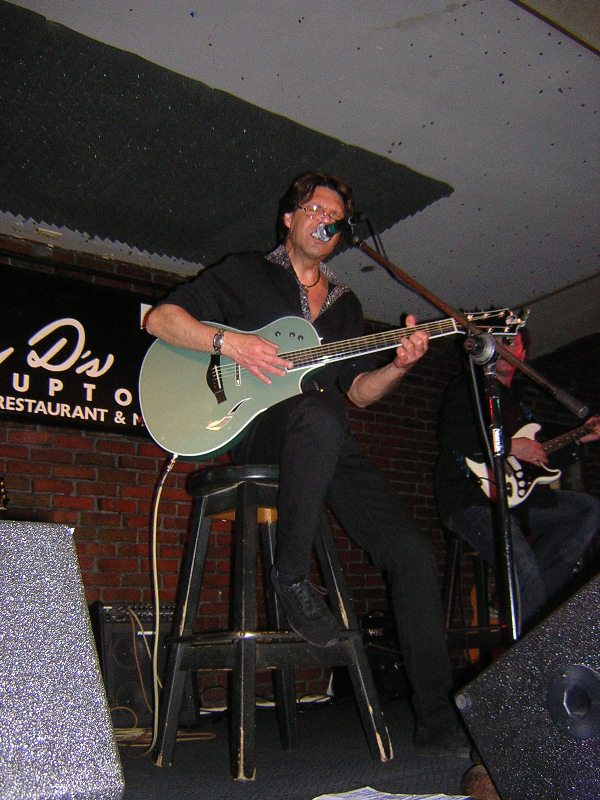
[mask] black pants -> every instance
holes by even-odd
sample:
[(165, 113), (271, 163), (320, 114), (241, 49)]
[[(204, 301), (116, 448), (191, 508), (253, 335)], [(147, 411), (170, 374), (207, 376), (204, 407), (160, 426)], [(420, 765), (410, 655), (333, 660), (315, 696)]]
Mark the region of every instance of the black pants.
[(280, 571), (301, 577), (309, 575), (312, 546), (324, 503), (329, 507), (352, 540), (369, 553), (374, 564), (383, 571), (388, 581), (403, 659), (413, 692), (413, 707), (419, 723), (449, 725), (455, 718), (448, 696), (452, 681), (443, 627), (436, 563), (428, 543), (416, 526), (406, 506), (387, 480), (365, 456), (349, 430), (345, 405), (341, 397), (329, 392), (308, 392), (279, 403), (261, 415), (233, 454), (235, 459), (244, 463), (274, 463), (280, 466), (280, 483), (278, 503), (278, 539), (276, 559)]
[[(520, 612), (519, 630), (526, 630), (548, 613), (563, 598), (564, 590), (569, 587), (576, 565), (583, 559), (586, 549), (600, 530), (600, 502), (596, 497), (580, 492), (557, 490), (552, 493), (553, 505), (536, 505), (536, 489), (527, 503), (527, 528), (522, 522), (520, 516), (514, 513), (510, 514), (510, 527)], [(490, 506), (470, 506), (455, 513), (446, 523), (448, 527), (468, 542), (496, 569), (497, 535), (493, 511)], [(537, 535), (531, 542), (528, 529)]]

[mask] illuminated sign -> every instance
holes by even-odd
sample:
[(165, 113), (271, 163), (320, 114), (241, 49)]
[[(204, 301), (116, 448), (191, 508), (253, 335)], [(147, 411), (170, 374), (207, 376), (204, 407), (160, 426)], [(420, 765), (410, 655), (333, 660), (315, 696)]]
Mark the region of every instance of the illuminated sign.
[(1, 270), (3, 290), (0, 302), (0, 417), (22, 422), (108, 429), (127, 433), (144, 429), (138, 399), (137, 385), (141, 362), (152, 340), (141, 328), (141, 320), (147, 307), (147, 300), (133, 293), (78, 280), (4, 265)]

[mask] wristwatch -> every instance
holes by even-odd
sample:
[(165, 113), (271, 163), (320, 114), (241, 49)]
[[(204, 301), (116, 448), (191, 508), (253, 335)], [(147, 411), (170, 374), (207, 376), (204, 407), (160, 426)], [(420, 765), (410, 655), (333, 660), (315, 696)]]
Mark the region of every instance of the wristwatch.
[(222, 329), (218, 329), (214, 335), (212, 344), (215, 355), (220, 355), (223, 344), (225, 331)]

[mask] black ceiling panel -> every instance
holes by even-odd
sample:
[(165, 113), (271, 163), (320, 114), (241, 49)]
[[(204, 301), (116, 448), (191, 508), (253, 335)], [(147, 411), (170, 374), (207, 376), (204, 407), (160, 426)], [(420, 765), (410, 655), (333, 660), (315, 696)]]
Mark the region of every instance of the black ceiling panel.
[(0, 126), (0, 210), (170, 257), (207, 264), (232, 251), (270, 248), (275, 240), (275, 219), (278, 201), (295, 175), (309, 168), (340, 174), (354, 186), (358, 209), (367, 213), (380, 232), (452, 192), (451, 187), (383, 157), (342, 142), (120, 50), (95, 41), (12, 4), (0, 1), (0, 100), (2, 111)]

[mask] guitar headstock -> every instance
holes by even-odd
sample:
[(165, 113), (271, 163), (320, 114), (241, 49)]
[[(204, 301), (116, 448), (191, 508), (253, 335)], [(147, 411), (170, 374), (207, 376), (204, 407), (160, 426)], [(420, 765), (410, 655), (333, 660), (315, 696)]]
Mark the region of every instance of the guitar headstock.
[(530, 310), (526, 310), (522, 317), (516, 314), (511, 310), (506, 308), (486, 311), (470, 312), (464, 312), (465, 317), (482, 331), (501, 337), (515, 336), (521, 328), (526, 325)]

